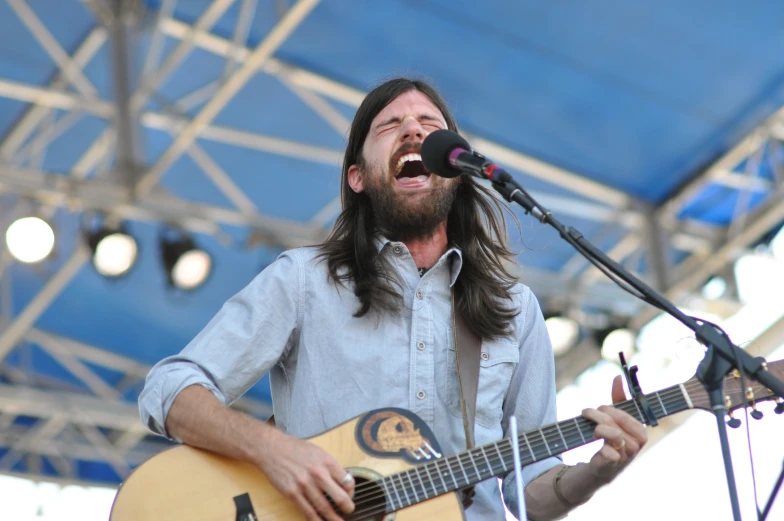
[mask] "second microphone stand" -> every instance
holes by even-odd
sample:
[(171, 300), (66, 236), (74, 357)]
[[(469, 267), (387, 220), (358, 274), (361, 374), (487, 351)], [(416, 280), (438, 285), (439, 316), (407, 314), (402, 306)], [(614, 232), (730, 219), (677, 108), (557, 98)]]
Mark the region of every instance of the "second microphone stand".
[[(725, 421), (727, 410), (723, 397), (723, 384), (725, 376), (734, 369), (738, 369), (741, 375), (747, 375), (763, 384), (777, 396), (784, 397), (784, 383), (767, 371), (764, 358), (754, 358), (731, 342), (724, 331), (712, 324), (697, 320), (685, 314), (669, 301), (589, 242), (576, 230), (557, 221), (548, 210), (540, 205), (504, 171), (499, 180), (493, 180), (493, 187), (509, 201), (517, 202), (529, 213), (542, 222), (550, 225), (558, 231), (560, 236), (612, 280), (639, 298), (674, 317), (694, 332), (697, 338), (707, 349), (706, 354), (697, 371), (697, 377), (707, 389), (711, 405), (716, 418), (734, 520), (741, 521), (739, 503), (732, 465)], [(625, 287), (624, 283), (632, 287)]]

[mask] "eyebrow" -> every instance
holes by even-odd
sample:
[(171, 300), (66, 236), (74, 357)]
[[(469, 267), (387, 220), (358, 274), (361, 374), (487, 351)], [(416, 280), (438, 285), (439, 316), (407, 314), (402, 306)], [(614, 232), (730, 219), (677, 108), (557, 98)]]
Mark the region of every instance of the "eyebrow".
[[(394, 123), (399, 123), (403, 121), (399, 116), (394, 116), (383, 121), (377, 124), (374, 128), (378, 128), (384, 126)], [(435, 121), (444, 124), (443, 120), (442, 120), (437, 117), (427, 114), (421, 114), (417, 116), (417, 121)]]

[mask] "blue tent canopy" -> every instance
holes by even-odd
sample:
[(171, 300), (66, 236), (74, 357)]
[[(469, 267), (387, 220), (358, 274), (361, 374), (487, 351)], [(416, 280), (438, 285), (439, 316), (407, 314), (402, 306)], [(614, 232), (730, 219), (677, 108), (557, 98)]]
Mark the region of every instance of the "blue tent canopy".
[[(696, 293), (709, 276), (726, 272), (736, 252), (760, 241), (784, 221), (782, 198), (784, 119), (784, 5), (777, 2), (590, 2), (346, 1), (198, 0), (125, 2), (126, 31), (117, 30), (111, 2), (10, 0), (0, 3), (0, 221), (3, 230), (17, 218), (38, 211), (49, 217), (57, 234), (54, 254), (42, 264), (28, 266), (1, 255), (0, 409), (0, 470), (66, 476), (77, 480), (118, 483), (129, 469), (162, 447), (161, 440), (145, 436), (134, 407), (147, 367), (185, 346), (226, 301), (285, 249), (321, 241), (339, 212), (340, 167), (348, 126), (364, 93), (383, 80), (400, 75), (426, 78), (443, 93), (472, 146), (505, 166), (552, 212), (677, 302)], [(651, 311), (595, 273), (554, 231), (515, 209), (522, 226), (519, 275), (533, 288), (547, 312), (575, 311), (638, 326)], [(140, 244), (140, 258), (126, 277), (111, 281), (93, 270), (83, 244), (83, 229), (95, 213), (119, 218)], [(214, 266), (208, 282), (192, 292), (173, 291), (161, 266), (158, 238), (172, 228), (182, 229), (213, 257)], [(240, 406), (262, 418), (270, 412), (267, 379), (253, 388)], [(114, 461), (96, 446), (96, 434), (113, 448)], [(40, 432), (28, 447), (14, 442)], [(123, 100), (123, 84), (132, 96)]]

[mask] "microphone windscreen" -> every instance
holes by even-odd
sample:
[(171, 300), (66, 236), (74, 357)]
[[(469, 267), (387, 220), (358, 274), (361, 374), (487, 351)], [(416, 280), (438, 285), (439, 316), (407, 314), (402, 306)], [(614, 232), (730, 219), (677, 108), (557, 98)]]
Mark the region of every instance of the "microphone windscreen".
[(421, 152), (422, 160), (427, 170), (441, 177), (453, 178), (462, 174), (461, 170), (458, 169), (449, 163), (449, 155), (457, 148), (471, 150), (470, 146), (467, 141), (455, 132), (448, 130), (437, 130), (426, 137), (422, 145)]

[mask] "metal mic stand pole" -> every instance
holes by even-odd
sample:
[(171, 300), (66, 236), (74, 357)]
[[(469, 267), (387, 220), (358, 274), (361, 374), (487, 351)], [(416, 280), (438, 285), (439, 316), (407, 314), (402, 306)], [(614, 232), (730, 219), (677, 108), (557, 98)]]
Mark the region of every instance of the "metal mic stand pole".
[(759, 521), (765, 521), (772, 507), (773, 502), (775, 499), (784, 481), (784, 465), (781, 472), (778, 477), (777, 481), (773, 489), (766, 505), (763, 511), (759, 517)]
[(509, 201), (516, 202), (543, 223), (549, 224), (557, 230), (562, 238), (617, 283), (613, 276), (623, 280), (641, 294), (643, 300), (666, 312), (694, 331), (698, 340), (707, 347), (706, 355), (698, 368), (697, 375), (708, 391), (713, 412), (716, 416), (734, 520), (741, 521), (740, 512), (725, 423), (726, 408), (723, 398), (723, 381), (728, 372), (736, 368), (764, 385), (779, 397), (784, 397), (784, 383), (767, 371), (764, 358), (754, 358), (731, 343), (725, 333), (716, 327), (687, 316), (670, 302), (590, 243), (577, 231), (570, 227), (565, 227), (553, 217), (551, 213), (540, 205), (519, 185), (507, 173), (505, 177), (492, 183), (493, 187)]

